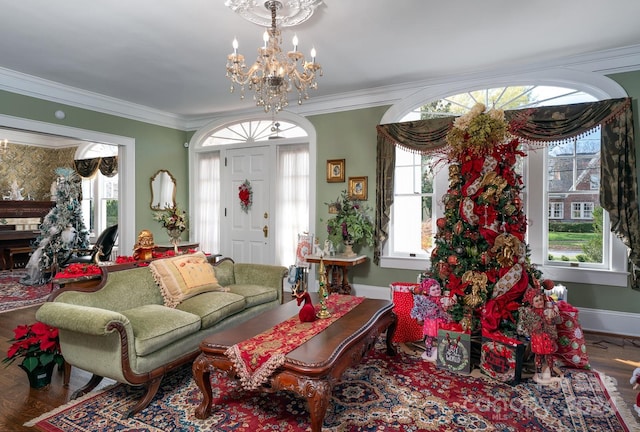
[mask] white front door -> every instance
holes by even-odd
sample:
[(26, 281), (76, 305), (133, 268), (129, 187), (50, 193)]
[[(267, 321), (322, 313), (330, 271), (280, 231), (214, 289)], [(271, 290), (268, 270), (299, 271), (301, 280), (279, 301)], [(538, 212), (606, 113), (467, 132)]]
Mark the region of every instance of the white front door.
[[(224, 210), (221, 226), (221, 238), (225, 253), (223, 255), (232, 257), (235, 262), (269, 264), (273, 264), (275, 251), (273, 229), (276, 224), (272, 224), (271, 173), (275, 171), (275, 151), (273, 147), (267, 146), (234, 149), (225, 151), (225, 163), (222, 169), (222, 185), (223, 189), (222, 198)], [(242, 209), (239, 195), (240, 187), (247, 179), (250, 185), (252, 193), (252, 202), (250, 207), (246, 212)]]

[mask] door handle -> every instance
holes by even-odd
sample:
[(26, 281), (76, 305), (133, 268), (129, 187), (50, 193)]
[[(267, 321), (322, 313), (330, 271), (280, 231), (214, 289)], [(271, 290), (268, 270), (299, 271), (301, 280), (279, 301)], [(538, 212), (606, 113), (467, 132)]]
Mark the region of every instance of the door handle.
[(262, 230), (264, 234), (265, 239), (266, 238), (268, 237), (268, 233), (269, 229), (267, 225), (265, 225)]

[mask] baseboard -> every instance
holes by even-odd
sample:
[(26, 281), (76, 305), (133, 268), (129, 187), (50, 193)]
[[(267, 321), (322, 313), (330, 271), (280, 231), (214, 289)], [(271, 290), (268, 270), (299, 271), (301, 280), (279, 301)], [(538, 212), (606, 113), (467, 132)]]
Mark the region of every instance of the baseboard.
[[(614, 335), (627, 336), (640, 336), (640, 314), (588, 308), (582, 308), (578, 307), (579, 313), (579, 320), (583, 330)], [(352, 287), (352, 294), (359, 296), (370, 298), (385, 299), (392, 300), (390, 288), (377, 286), (354, 284)]]
[(583, 330), (606, 333), (617, 335), (634, 336), (640, 336), (640, 314), (588, 308), (579, 308), (579, 320)]

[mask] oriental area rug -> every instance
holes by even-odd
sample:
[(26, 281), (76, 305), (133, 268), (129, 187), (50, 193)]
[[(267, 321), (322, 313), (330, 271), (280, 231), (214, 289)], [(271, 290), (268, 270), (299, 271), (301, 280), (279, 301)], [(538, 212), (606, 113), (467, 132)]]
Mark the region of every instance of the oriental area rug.
[(51, 291), (51, 283), (35, 286), (24, 285), (20, 283), (21, 278), (26, 274), (24, 269), (16, 269), (12, 271), (0, 271), (0, 313), (28, 307), (44, 303)]
[[(421, 359), (418, 354), (405, 350), (394, 357), (386, 356), (380, 343), (359, 365), (347, 370), (334, 388), (322, 430), (329, 431), (479, 431), (626, 431), (639, 430), (636, 421), (629, 411), (619, 412), (613, 400), (613, 391), (608, 390), (603, 380), (609, 379), (596, 372), (576, 369), (566, 370), (565, 377), (557, 387), (539, 386), (529, 380), (515, 386), (499, 383), (485, 376), (462, 376), (442, 370)], [(195, 419), (194, 411), (202, 399), (188, 366), (166, 377), (156, 397), (148, 407), (130, 418), (122, 417), (141, 395), (141, 391), (122, 384), (83, 397), (27, 423), (38, 430), (47, 432), (124, 431), (223, 431), (246, 432), (281, 431), (300, 432), (310, 430), (309, 419), (305, 402), (287, 392), (264, 394), (244, 390), (224, 374), (211, 373), (214, 403), (212, 415), (206, 420)]]

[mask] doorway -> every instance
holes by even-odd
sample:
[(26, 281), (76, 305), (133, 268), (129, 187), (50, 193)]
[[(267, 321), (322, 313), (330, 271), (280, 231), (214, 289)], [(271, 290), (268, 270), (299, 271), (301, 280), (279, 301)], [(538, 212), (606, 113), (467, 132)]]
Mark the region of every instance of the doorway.
[[(248, 118), (213, 121), (195, 133), (189, 144), (190, 202), (190, 229), (193, 241), (198, 241), (205, 252), (216, 253), (233, 258), (237, 262), (248, 262), (287, 265), (295, 263), (295, 250), (298, 234), (305, 231), (313, 231), (315, 224), (315, 130), (306, 119), (290, 113), (279, 113), (280, 120)], [(244, 213), (239, 195), (239, 189), (247, 179), (252, 193), (251, 209)]]

